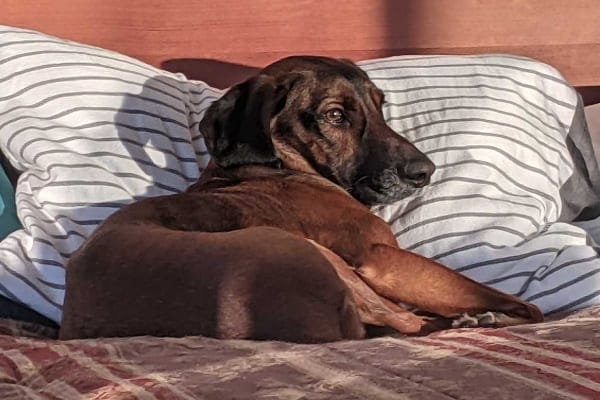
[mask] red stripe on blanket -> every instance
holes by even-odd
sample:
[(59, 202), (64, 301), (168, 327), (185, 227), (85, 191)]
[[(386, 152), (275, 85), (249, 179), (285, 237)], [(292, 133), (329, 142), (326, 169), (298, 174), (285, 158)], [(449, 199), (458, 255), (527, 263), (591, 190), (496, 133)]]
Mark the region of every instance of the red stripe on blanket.
[[(4, 351), (13, 350), (29, 360), (43, 381), (36, 380), (44, 385), (55, 380), (59, 380), (70, 386), (73, 390), (83, 394), (95, 393), (97, 395), (121, 396), (137, 398), (132, 392), (138, 389), (158, 399), (175, 399), (180, 397), (168, 384), (145, 376), (145, 371), (135, 371), (135, 361), (120, 358), (108, 350), (113, 345), (107, 344), (99, 345), (97, 340), (90, 343), (84, 342), (60, 342), (49, 340), (39, 340), (27, 338), (0, 336), (0, 347)], [(10, 358), (0, 357), (0, 370), (10, 377), (18, 384), (23, 378), (17, 365)], [(34, 386), (28, 385), (40, 393), (45, 392), (40, 384)], [(131, 386), (129, 391), (122, 383)], [(28, 382), (36, 382), (35, 379), (27, 379)]]
[(490, 329), (478, 332), (478, 334), (485, 336), (502, 338), (514, 343), (519, 343), (557, 353), (557, 357), (561, 354), (580, 359), (600, 364), (600, 352), (595, 352), (592, 350), (579, 349), (575, 348), (576, 342), (568, 342), (569, 345), (558, 343), (552, 343), (547, 340), (539, 340), (524, 333), (516, 335), (507, 330)]
[(597, 400), (600, 396), (600, 392), (581, 385), (567, 378), (545, 371), (541, 368), (525, 364), (513, 359), (509, 360), (501, 358), (507, 352), (497, 352), (490, 350), (488, 344), (483, 345), (471, 344), (472, 347), (485, 351), (485, 353), (472, 350), (464, 345), (468, 343), (452, 340), (455, 338), (450, 338), (440, 335), (435, 339), (411, 339), (411, 342), (420, 344), (429, 347), (440, 349), (453, 350), (457, 354), (467, 358), (482, 360), (497, 368), (521, 375), (526, 378), (537, 381), (541, 381), (548, 385), (560, 390), (574, 393), (592, 400)]
[[(158, 380), (147, 377), (148, 372), (140, 366), (137, 366), (135, 360), (126, 357), (122, 358), (118, 355), (117, 347), (109, 343), (102, 343), (96, 340), (87, 342), (89, 341), (76, 342), (76, 344), (69, 344), (69, 351), (80, 353), (89, 359), (80, 362), (92, 362), (99, 368), (103, 368), (105, 372), (112, 375), (116, 379), (110, 379), (114, 384), (119, 385), (118, 381), (123, 381), (136, 387), (148, 393), (159, 400), (180, 399), (181, 397), (169, 384)], [(129, 339), (130, 342), (140, 339)], [(77, 359), (77, 355), (73, 356)]]
[[(30, 359), (37, 368), (37, 372), (45, 381), (49, 383), (56, 380), (62, 381), (76, 391), (82, 394), (94, 392), (106, 386), (111, 384), (111, 381), (104, 379), (93, 371), (79, 363), (71, 357), (64, 356), (53, 350), (49, 343), (46, 348), (40, 348), (33, 350), (26, 350), (21, 353)], [(31, 387), (42, 392), (44, 387), (38, 387), (33, 386)], [(44, 358), (40, 357), (42, 350), (45, 353)], [(27, 379), (27, 382), (36, 381)]]
[[(588, 379), (594, 382), (600, 382), (600, 370), (582, 369), (580, 364), (562, 359), (553, 357), (549, 357), (538, 353), (535, 348), (530, 349), (521, 349), (511, 346), (520, 342), (504, 343), (491, 343), (487, 341), (479, 339), (476, 335), (470, 335), (468, 336), (445, 336), (443, 340), (464, 344), (483, 349), (487, 351), (494, 352), (519, 359), (523, 359), (543, 365), (559, 369)], [(558, 353), (555, 357), (561, 357)]]

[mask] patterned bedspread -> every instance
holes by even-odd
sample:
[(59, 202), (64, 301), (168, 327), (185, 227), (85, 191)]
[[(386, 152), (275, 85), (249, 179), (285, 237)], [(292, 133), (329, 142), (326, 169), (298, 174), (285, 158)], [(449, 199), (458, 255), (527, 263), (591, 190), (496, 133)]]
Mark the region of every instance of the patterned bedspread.
[(221, 341), (199, 337), (175, 339), (147, 337), (60, 342), (50, 338), (55, 332), (41, 327), (0, 319), (0, 399), (116, 399), (282, 399), (289, 400), (312, 399), (444, 399), (600, 399), (600, 306), (552, 322), (497, 330), (481, 329), (447, 331), (420, 338), (383, 337), (369, 340), (318, 345), (298, 345), (275, 342)]

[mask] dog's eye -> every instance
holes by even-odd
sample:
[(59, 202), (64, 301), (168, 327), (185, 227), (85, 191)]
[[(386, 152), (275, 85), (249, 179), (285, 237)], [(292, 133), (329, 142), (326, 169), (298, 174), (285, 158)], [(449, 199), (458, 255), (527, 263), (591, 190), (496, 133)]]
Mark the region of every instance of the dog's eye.
[(338, 108), (328, 110), (329, 111), (325, 112), (324, 117), (326, 121), (332, 124), (340, 124), (344, 122), (345, 118), (344, 114), (342, 110)]

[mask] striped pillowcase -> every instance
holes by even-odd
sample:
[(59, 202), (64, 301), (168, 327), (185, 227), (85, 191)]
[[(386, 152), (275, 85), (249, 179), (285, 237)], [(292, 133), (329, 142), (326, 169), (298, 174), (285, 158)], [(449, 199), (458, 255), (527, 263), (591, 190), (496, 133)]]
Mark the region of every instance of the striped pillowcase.
[(25, 304), (53, 320), (60, 321), (64, 291), (65, 266), (69, 257), (104, 219), (124, 205), (140, 198), (181, 192), (198, 179), (209, 158), (197, 126), (206, 108), (221, 93), (200, 82), (188, 82), (183, 75), (170, 74), (116, 53), (10, 27), (0, 27), (0, 149), (17, 169), (23, 171), (16, 189), (17, 209), (24, 229), (14, 232), (0, 243), (0, 294)]
[(585, 231), (564, 221), (574, 218), (584, 209), (599, 205), (598, 167), (593, 156), (577, 94), (553, 68), (533, 60), (518, 57), (489, 55), (468, 57), (401, 57), (370, 61), (361, 64), (371, 78), (386, 93), (385, 117), (391, 128), (408, 138), (438, 166), (431, 183), (416, 196), (385, 207), (377, 207), (373, 210), (391, 224), (400, 246), (439, 261), (472, 278), (537, 304), (546, 313), (566, 311), (600, 303), (600, 257)]

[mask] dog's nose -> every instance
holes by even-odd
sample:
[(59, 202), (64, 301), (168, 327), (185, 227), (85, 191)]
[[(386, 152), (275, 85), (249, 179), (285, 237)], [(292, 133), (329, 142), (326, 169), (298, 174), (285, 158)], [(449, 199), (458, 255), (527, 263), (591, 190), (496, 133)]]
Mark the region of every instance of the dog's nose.
[(420, 159), (418, 160), (412, 160), (406, 163), (404, 170), (404, 179), (416, 187), (422, 187), (428, 184), (431, 176), (435, 170), (435, 166), (430, 160), (426, 159)]

